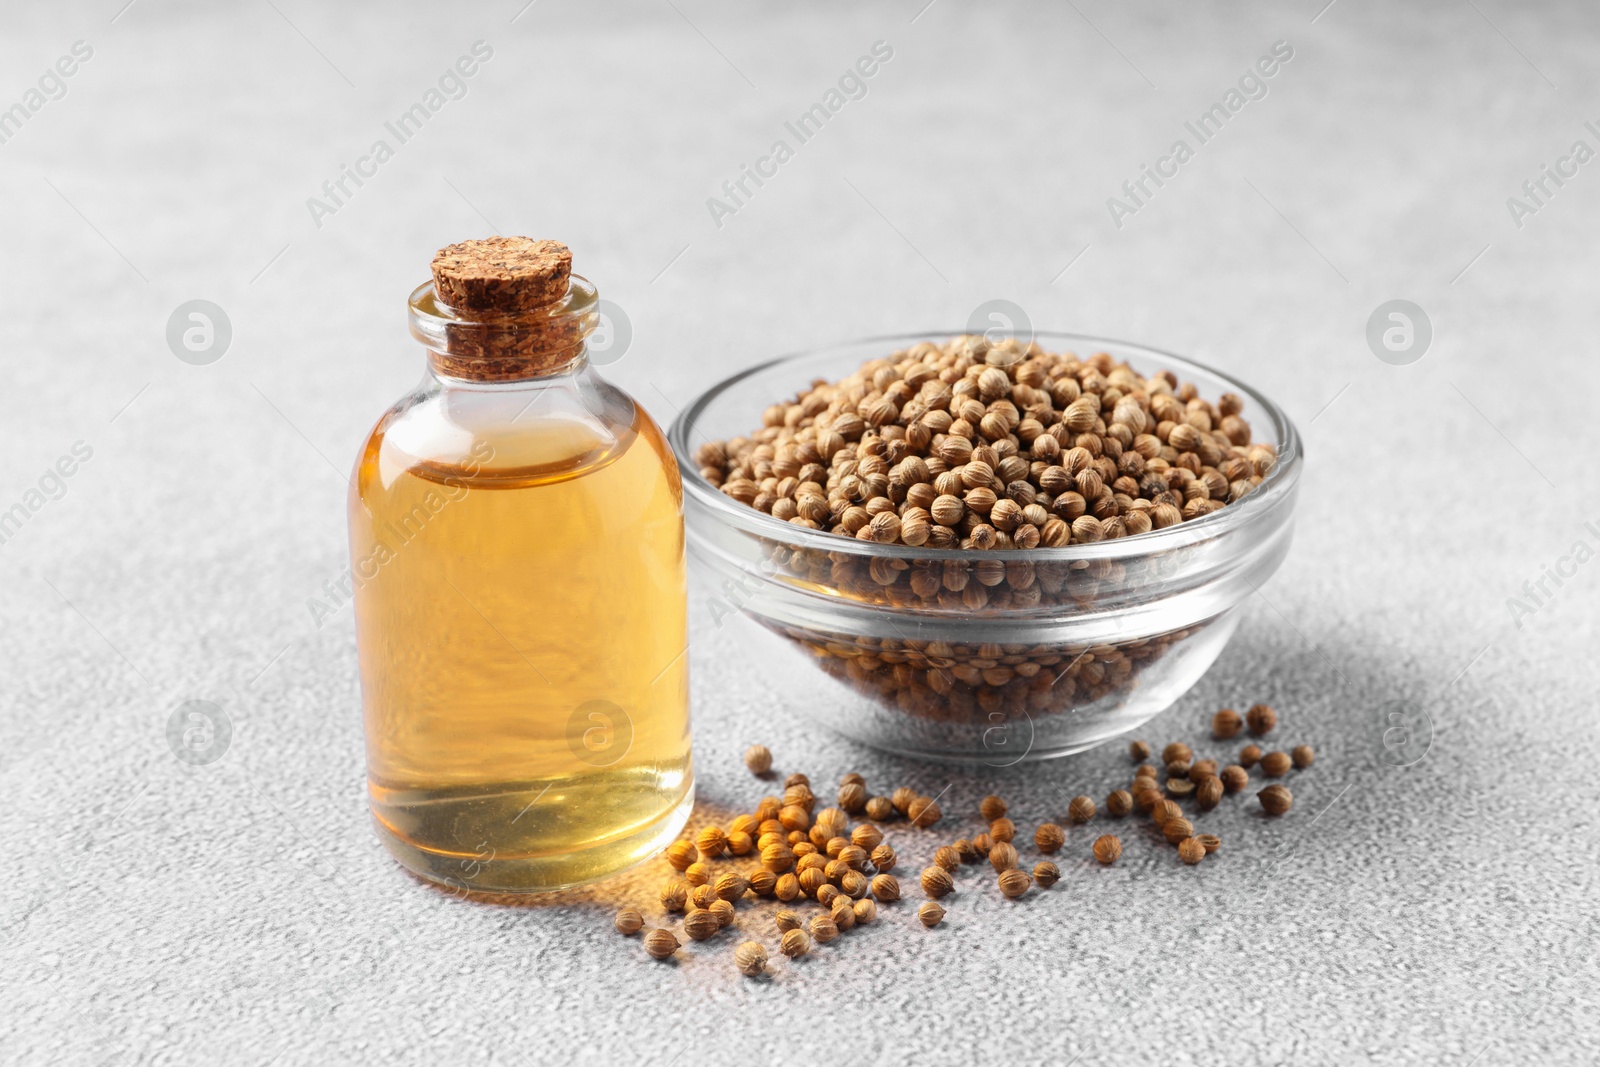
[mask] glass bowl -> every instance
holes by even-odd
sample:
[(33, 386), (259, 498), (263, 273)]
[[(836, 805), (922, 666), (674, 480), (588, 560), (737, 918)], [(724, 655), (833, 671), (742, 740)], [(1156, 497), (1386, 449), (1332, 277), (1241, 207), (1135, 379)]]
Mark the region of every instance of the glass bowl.
[(870, 359), (884, 357), (922, 341), (944, 342), (956, 334), (930, 333), (865, 339), (782, 357), (737, 374), (704, 392), (681, 415), (668, 434), (683, 473), (689, 548), (694, 570), (711, 595), (716, 653), (724, 662), (744, 663), (771, 703), (874, 747), (919, 759), (1004, 765), (1080, 752), (1131, 730), (1171, 705), (1202, 676), (1234, 633), (1241, 603), (1276, 570), (1288, 550), (1302, 458), (1301, 439), (1283, 411), (1249, 385), (1204, 365), (1144, 346), (1068, 333), (1038, 333), (1037, 342), (1051, 352), (1106, 353), (1146, 376), (1169, 369), (1211, 401), (1228, 390), (1242, 398), (1253, 441), (1275, 445), (1278, 461), (1249, 495), (1203, 516), (1138, 535), (1066, 547), (986, 552), (879, 544), (797, 526), (735, 501), (705, 480), (694, 457), (698, 445), (750, 434), (771, 404), (791, 398), (818, 379), (836, 381)]

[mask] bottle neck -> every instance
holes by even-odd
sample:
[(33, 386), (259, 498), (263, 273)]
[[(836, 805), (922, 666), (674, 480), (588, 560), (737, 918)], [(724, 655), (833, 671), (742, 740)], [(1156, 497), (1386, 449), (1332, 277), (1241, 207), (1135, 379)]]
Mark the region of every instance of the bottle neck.
[(598, 323), (598, 294), (593, 284), (574, 274), (566, 293), (554, 303), (511, 316), (486, 317), (452, 308), (439, 301), (431, 281), (413, 291), (409, 304), (410, 332), (427, 348), (430, 370), (438, 378), (470, 383), (521, 382), (573, 374), (586, 367), (587, 339)]

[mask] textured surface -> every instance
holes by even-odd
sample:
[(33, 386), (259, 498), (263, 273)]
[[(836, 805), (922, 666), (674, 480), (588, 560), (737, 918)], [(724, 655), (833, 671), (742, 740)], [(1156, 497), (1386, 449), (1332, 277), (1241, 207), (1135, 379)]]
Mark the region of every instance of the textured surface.
[[(1079, 2), (981, 16), (952, 3), (820, 7), (804, 18), (682, 0), (589, 21), (578, 4), (182, 4), (35, 4), (7, 13), (0, 106), (9, 106), (79, 39), (94, 53), (0, 148), (0, 275), (11, 309), (0, 506), (29, 512), (0, 548), (7, 669), (0, 689), (1, 1045), (9, 1062), (753, 1062), (847, 1047), (859, 1062), (1304, 1063), (1590, 1063), (1599, 1058), (1595, 681), (1597, 565), (1568, 553), (1600, 542), (1593, 492), (1596, 163), (1513, 219), (1505, 199), (1594, 134), (1600, 20), (1589, 5), (1306, 3), (1207, 8)], [(940, 930), (914, 927), (909, 901), (764, 983), (738, 976), (727, 936), (657, 966), (608, 926), (619, 901), (648, 898), (659, 870), (523, 909), (459, 903), (406, 879), (366, 827), (351, 614), (326, 584), (344, 569), (344, 478), (360, 435), (420, 371), (403, 304), (442, 244), (493, 231), (559, 237), (632, 323), (632, 346), (609, 371), (663, 419), (722, 374), (774, 353), (874, 333), (959, 324), (985, 299), (1014, 299), (1038, 325), (1133, 338), (1212, 361), (1259, 385), (1299, 419), (1310, 453), (1297, 546), (1206, 681), (1144, 733), (1191, 740), (1219, 704), (1275, 703), (1284, 740), (1318, 746), (1291, 816), (1273, 823), (1231, 802), (1204, 820), (1226, 844), (1194, 870), (1133, 825), (1121, 866), (1091, 870), (1085, 832), (1071, 831), (1057, 888), (1012, 904), (965, 873)], [(707, 812), (750, 804), (762, 791), (737, 761), (753, 739), (823, 783), (848, 770), (942, 795), (951, 831), (987, 790), (1003, 789), (1024, 827), (1126, 774), (1120, 751), (979, 778), (896, 762), (766, 715), (759, 672), (722, 654), (704, 600), (693, 605), (696, 745)], [(206, 767), (179, 763), (166, 743), (169, 714), (190, 698), (220, 702), (235, 725), (227, 755)], [(1363, 332), (1375, 307), (1397, 297), (1421, 304), (1435, 326), (1431, 349), (1410, 367), (1375, 359)], [(232, 346), (205, 367), (174, 359), (164, 325), (191, 298), (226, 309)], [(1197, 148), (1184, 130), (1281, 39), (1295, 54), (1215, 138)], [(894, 55), (803, 145), (786, 129), (881, 39)], [(1385, 764), (1383, 705), (1412, 699), (1432, 717), (1433, 747), (1409, 768)], [(1105, 200), (1186, 135), (1195, 154), (1116, 227)], [(493, 51), (403, 143), (386, 129), (482, 39)], [(793, 150), (763, 185), (714, 212), (705, 202), (784, 139)], [(348, 164), (373, 174), (336, 204), (306, 206)], [(93, 451), (71, 477), (26, 496), (78, 440)], [(911, 867), (934, 839), (896, 835)]]

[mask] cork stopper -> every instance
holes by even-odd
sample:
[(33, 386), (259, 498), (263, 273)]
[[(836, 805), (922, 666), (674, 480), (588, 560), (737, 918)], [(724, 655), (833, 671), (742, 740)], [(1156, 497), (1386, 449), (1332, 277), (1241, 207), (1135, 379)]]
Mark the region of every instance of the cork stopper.
[(485, 381), (513, 380), (557, 371), (583, 354), (585, 340), (598, 321), (595, 290), (586, 280), (571, 274), (571, 251), (561, 242), (523, 237), (495, 237), (458, 243), (438, 251), (432, 262), (433, 283), (412, 296), (413, 333), (429, 345), (434, 366), (441, 373), (460, 378)]
[(571, 252), (564, 244), (551, 240), (500, 236), (457, 243), (438, 251), (431, 264), (437, 298), (451, 309), (483, 315), (517, 315), (555, 302), (565, 294), (571, 274)]

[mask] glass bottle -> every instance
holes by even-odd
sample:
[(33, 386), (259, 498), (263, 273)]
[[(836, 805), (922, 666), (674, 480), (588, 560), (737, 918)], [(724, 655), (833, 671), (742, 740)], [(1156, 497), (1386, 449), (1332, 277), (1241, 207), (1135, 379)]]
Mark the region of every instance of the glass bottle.
[[(600, 378), (587, 359), (587, 338), (597, 322), (597, 289), (582, 277), (517, 260), (472, 308), (443, 304), (440, 262), (451, 251), (505, 265), (508, 238), (451, 246), (435, 260), (435, 279), (412, 292), (410, 331), (427, 349), (428, 367), (419, 386), (381, 417), (360, 452), (349, 509), (370, 805), (378, 837), (401, 863), (418, 876), (461, 890), (489, 893), (537, 893), (600, 879), (657, 853), (681, 831), (692, 806), (681, 481), (672, 453), (657, 425), (628, 395)], [(531, 307), (512, 290), (520, 284), (559, 292), (552, 302)]]

